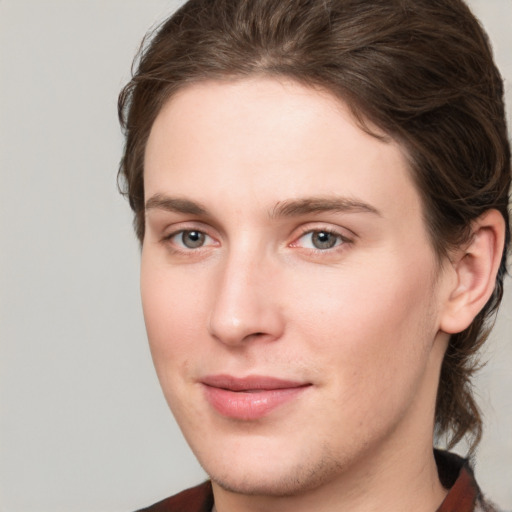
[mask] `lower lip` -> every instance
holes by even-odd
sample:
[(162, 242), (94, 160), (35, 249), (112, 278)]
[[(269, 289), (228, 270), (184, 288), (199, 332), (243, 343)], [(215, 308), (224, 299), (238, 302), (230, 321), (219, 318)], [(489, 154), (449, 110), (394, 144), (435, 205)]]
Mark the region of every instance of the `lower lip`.
[(253, 392), (233, 391), (209, 386), (205, 384), (204, 388), (206, 397), (211, 406), (222, 415), (226, 417), (241, 420), (255, 420), (265, 416), (275, 409), (291, 401), (296, 398), (306, 390), (309, 386), (305, 386), (265, 390), (257, 390)]

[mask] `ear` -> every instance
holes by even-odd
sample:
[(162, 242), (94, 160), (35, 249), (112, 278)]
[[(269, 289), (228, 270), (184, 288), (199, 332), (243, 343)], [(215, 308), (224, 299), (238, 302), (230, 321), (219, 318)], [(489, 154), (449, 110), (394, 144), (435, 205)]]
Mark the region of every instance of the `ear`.
[(489, 210), (476, 219), (472, 224), (472, 237), (469, 244), (458, 249), (453, 256), (450, 263), (455, 273), (455, 278), (450, 286), (449, 295), (441, 316), (440, 329), (449, 334), (454, 334), (462, 331), (468, 327), (476, 316), (483, 308), (493, 293), (496, 277), (501, 261), (504, 246), (505, 230), (505, 222), (502, 215), (496, 210)]

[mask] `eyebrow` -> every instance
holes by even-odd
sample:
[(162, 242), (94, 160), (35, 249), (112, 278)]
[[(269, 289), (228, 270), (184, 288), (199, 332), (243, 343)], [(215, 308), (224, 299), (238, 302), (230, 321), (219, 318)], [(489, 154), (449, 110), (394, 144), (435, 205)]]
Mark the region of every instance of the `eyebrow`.
[(145, 210), (158, 209), (176, 213), (190, 214), (195, 215), (207, 215), (207, 209), (200, 204), (187, 199), (170, 197), (159, 194), (155, 194), (146, 201), (145, 206)]
[[(297, 216), (327, 212), (342, 213), (370, 213), (381, 216), (379, 210), (367, 203), (356, 199), (341, 197), (309, 197), (278, 202), (272, 209), (269, 214), (271, 219)], [(146, 211), (156, 209), (177, 213), (208, 216), (208, 210), (201, 204), (187, 199), (167, 196), (160, 194), (155, 194), (146, 201), (145, 206)]]
[(309, 198), (304, 198), (280, 202), (275, 206), (271, 212), (271, 218), (300, 216), (300, 215), (331, 212), (334, 213), (371, 213), (382, 217), (380, 211), (373, 206), (360, 200), (342, 197), (313, 197)]

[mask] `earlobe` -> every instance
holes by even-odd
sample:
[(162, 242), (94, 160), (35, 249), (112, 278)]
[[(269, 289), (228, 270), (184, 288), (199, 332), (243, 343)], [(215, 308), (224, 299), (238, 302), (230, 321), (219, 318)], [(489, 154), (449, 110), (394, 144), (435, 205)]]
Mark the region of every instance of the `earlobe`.
[(502, 215), (496, 210), (489, 210), (475, 220), (472, 224), (472, 238), (468, 245), (460, 248), (452, 260), (452, 264), (456, 277), (455, 283), (450, 291), (441, 318), (440, 329), (449, 334), (454, 334), (462, 331), (468, 327), (476, 316), (483, 308), (493, 293), (496, 277), (501, 261), (504, 245), (505, 223)]

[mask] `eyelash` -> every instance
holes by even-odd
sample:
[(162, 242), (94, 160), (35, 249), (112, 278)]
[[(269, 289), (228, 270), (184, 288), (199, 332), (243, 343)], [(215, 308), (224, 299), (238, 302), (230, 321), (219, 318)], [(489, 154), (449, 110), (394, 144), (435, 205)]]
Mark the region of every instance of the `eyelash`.
[[(163, 237), (162, 241), (170, 246), (173, 252), (183, 254), (189, 254), (193, 252), (197, 253), (211, 246), (219, 245), (214, 238), (208, 234), (203, 230), (192, 227), (188, 229), (181, 229), (173, 232)], [(313, 236), (316, 234), (324, 234), (336, 238), (333, 246), (321, 248), (315, 247), (302, 247), (302, 249), (314, 254), (321, 254), (330, 253), (344, 249), (346, 245), (354, 243), (352, 239), (331, 228), (325, 228), (319, 227), (314, 229), (305, 227), (300, 234), (292, 243), (288, 244), (288, 247), (294, 247), (301, 248), (299, 241), (308, 235)], [(206, 242), (196, 247), (188, 247), (184, 246), (183, 237), (187, 234), (196, 233), (204, 238)], [(181, 236), (181, 241), (173, 240)]]
[(198, 251), (210, 245), (214, 245), (216, 244), (201, 245), (197, 247), (192, 247), (180, 246), (177, 242), (173, 242), (174, 238), (181, 236), (182, 241), (181, 242), (184, 246), (183, 240), (183, 236), (186, 234), (196, 233), (200, 235), (206, 239), (215, 240), (201, 229), (190, 228), (188, 229), (181, 229), (173, 232), (168, 235), (164, 236), (162, 241), (171, 245), (176, 252), (187, 253), (187, 252)]
[(292, 247), (299, 247), (298, 241), (307, 235), (313, 236), (315, 234), (323, 234), (332, 236), (336, 238), (335, 245), (330, 247), (322, 248), (304, 248), (317, 254), (341, 250), (342, 246), (353, 243), (353, 240), (343, 235), (339, 232), (333, 229), (329, 228), (324, 228), (321, 227), (312, 229), (310, 228), (305, 228), (299, 236), (289, 245)]

